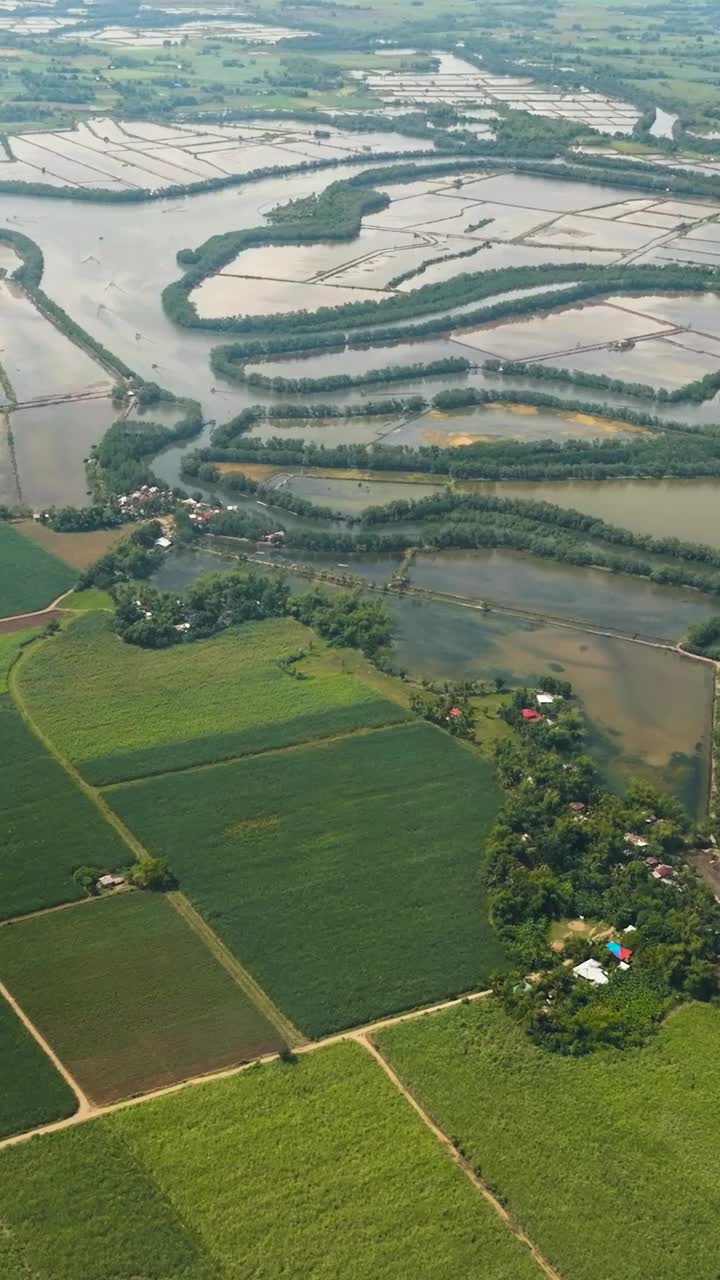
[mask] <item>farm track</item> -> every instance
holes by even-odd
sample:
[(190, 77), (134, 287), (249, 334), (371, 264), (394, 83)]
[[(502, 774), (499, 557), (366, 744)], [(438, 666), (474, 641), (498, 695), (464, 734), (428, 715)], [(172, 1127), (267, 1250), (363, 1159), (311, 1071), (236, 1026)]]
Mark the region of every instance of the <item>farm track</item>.
[(436, 1123), (432, 1116), (410, 1091), (372, 1040), (368, 1032), (355, 1037), (371, 1055), (391, 1082), (417, 1114), (452, 1161), (457, 1165), (515, 1238), (528, 1249), (537, 1265), (549, 1280), (561, 1280), (560, 1274), (544, 1257), (538, 1248), (526, 1234), (497, 1197), (483, 1181), (463, 1155), (459, 1152), (443, 1129)]
[(220, 964), (249, 998), (276, 1028), (288, 1046), (301, 1046), (308, 1042), (303, 1034), (277, 1007), (263, 989), (214, 932), (182, 892), (176, 890), (165, 894), (173, 907), (185, 922), (202, 941)]
[(56, 1054), (46, 1039), (30, 1019), (5, 985), (0, 981), (0, 994), (6, 1001), (65, 1081), (77, 1099), (78, 1107), (75, 1113), (58, 1124), (76, 1123), (91, 1117), (95, 1111), (94, 1106)]
[[(18, 1144), (40, 1135), (54, 1132), (94, 1119), (178, 1093), (188, 1088), (234, 1077), (261, 1064), (279, 1061), (281, 1055), (275, 1052), (264, 1055), (254, 1060), (213, 1072), (199, 1074), (169, 1085), (108, 1104), (96, 1104), (87, 1099), (41, 1035), (26, 1016), (9, 992), (0, 983), (0, 989), (25, 1024), (84, 1104), (73, 1115), (0, 1140), (0, 1149)], [(367, 1037), (381, 1030), (455, 1007), (463, 1003), (487, 998), (492, 993), (485, 989), (406, 1011), (353, 1028), (334, 1033), (315, 1041), (306, 1041), (292, 1051), (299, 1056), (321, 1050), (352, 1039), (368, 1049)]]
[[(204, 943), (216, 960), (228, 972), (250, 1000), (261, 1010), (282, 1036), (288, 1046), (305, 1044), (305, 1037), (276, 1007), (270, 998), (195, 910), (184, 894), (177, 892), (167, 896), (184, 921)], [(101, 792), (86, 782), (73, 764), (62, 755), (33, 719), (18, 685), (17, 673), (25, 654), (21, 654), (11, 669), (8, 682), (10, 694), (20, 714), (31, 732), (35, 735), (72, 781), (86, 796), (129, 849), (137, 861), (149, 856), (148, 850), (130, 831), (110, 806)], [(84, 1104), (88, 1102), (75, 1085), (74, 1087)]]

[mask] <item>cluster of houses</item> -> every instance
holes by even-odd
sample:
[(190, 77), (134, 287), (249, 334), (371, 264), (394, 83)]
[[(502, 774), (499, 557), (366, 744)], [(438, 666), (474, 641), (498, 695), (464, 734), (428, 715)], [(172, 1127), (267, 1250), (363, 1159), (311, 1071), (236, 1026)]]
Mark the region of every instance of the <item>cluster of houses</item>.
[[(600, 986), (607, 985), (610, 979), (606, 970), (600, 962), (592, 957), (573, 967), (573, 973), (576, 977)], [(617, 971), (624, 972), (629, 969), (633, 953), (632, 949), (615, 940), (611, 940), (604, 945), (608, 954), (608, 958), (614, 960)], [(636, 932), (635, 926), (630, 925), (623, 932), (629, 934)]]
[(122, 514), (132, 517), (152, 516), (170, 512), (176, 503), (171, 490), (154, 485), (150, 486), (145, 484), (131, 493), (120, 495), (117, 500)]
[[(211, 504), (206, 502), (189, 497), (178, 501), (178, 506), (185, 506), (188, 510), (189, 519), (195, 524), (201, 526), (211, 519), (214, 515), (218, 514), (224, 509), (219, 506)], [(231, 511), (238, 510), (236, 506), (226, 508)]]
[[(677, 877), (677, 869), (653, 855), (647, 855), (642, 860), (652, 877), (662, 883), (673, 887), (682, 892), (682, 886)], [(575, 976), (598, 985), (606, 985), (609, 980), (608, 973), (601, 963), (593, 958), (589, 958), (573, 968)], [(608, 954), (616, 963), (617, 970), (625, 972), (629, 969), (633, 953), (632, 949), (617, 941), (610, 940), (604, 945)], [(625, 832), (624, 837), (626, 855), (633, 856), (638, 851), (648, 847), (649, 841), (635, 832)], [(636, 932), (636, 927), (631, 924), (623, 930), (625, 936)], [(653, 822), (657, 820), (650, 816), (646, 821)], [(576, 807), (571, 804), (570, 808)]]

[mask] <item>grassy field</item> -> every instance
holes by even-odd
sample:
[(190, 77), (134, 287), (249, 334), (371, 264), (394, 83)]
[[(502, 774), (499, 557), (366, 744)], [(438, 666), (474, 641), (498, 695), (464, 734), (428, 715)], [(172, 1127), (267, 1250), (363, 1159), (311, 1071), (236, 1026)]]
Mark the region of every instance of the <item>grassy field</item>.
[(113, 610), (112, 598), (109, 592), (98, 588), (88, 588), (80, 591), (72, 591), (63, 601), (63, 608), (82, 612), (96, 610)]
[(717, 1280), (720, 1242), (720, 1010), (696, 1004), (673, 1013), (655, 1040), (642, 1050), (610, 1051), (579, 1059), (564, 1058), (538, 1050), (500, 1010), (484, 1002), (384, 1031), (377, 1043), (445, 1131), (457, 1137), (470, 1160), (501, 1195), (510, 1210), (566, 1280), (591, 1280), (614, 1273), (657, 1280)]
[(105, 796), (150, 851), (167, 856), (181, 886), (207, 920), (295, 1023), (313, 1037), (482, 985), (502, 960), (499, 944), (487, 920), (479, 874), (483, 838), (494, 817), (497, 801), (490, 766), (430, 724), (415, 723), (112, 789)]
[(48, 752), (27, 726), (9, 697), (0, 695), (0, 833), (0, 920), (83, 896), (72, 878), (72, 871), (83, 863), (113, 869), (131, 860), (130, 852), (95, 807)]
[(33, 520), (19, 521), (16, 527), (28, 538), (74, 568), (82, 569), (92, 564), (109, 550), (115, 543), (128, 534), (133, 527), (131, 522), (116, 528), (73, 533), (57, 533), (41, 522)]
[(0, 1152), (0, 1186), (4, 1231), (0, 1243), (18, 1259), (15, 1271), (3, 1270), (5, 1280), (162, 1280), (273, 1280), (280, 1276), (362, 1280), (448, 1280), (460, 1276), (481, 1276), (483, 1280), (541, 1280), (535, 1264), (451, 1161), (365, 1051), (347, 1042), (301, 1058), (295, 1065), (273, 1064)]
[[(18, 674), (30, 711), (55, 745), (78, 765), (85, 776), (97, 785), (242, 755), (363, 726), (405, 719), (407, 710), (381, 696), (370, 685), (339, 669), (320, 638), (290, 618), (250, 624), (208, 640), (159, 651), (125, 645), (112, 631), (112, 619), (103, 613), (92, 613), (73, 622), (50, 643), (39, 648)], [(299, 665), (307, 679), (295, 679), (277, 664), (280, 658), (312, 649), (311, 655)]]
[(28, 628), (6, 633), (0, 632), (0, 695), (7, 692), (10, 669), (16, 660), (22, 646), (33, 635), (37, 636), (40, 632), (40, 628)]
[(44, 608), (62, 593), (71, 587), (77, 575), (73, 570), (54, 555), (19, 533), (15, 527), (0, 521), (0, 618)]
[[(30, 1129), (42, 1124), (69, 1116), (76, 1110), (78, 1100), (5, 1000), (0, 996), (0, 1115), (0, 1138)], [(3, 1260), (0, 1246), (0, 1262)]]
[(99, 1104), (253, 1058), (283, 1046), (278, 1032), (254, 1006), (162, 895), (123, 893), (99, 902), (26, 920), (0, 931), (0, 976), (86, 1092)]

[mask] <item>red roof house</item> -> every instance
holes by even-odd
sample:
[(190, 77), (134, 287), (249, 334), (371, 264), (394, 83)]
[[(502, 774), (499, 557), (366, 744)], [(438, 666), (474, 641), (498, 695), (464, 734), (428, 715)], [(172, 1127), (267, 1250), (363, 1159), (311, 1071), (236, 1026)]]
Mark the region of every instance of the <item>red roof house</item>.
[(528, 722), (537, 722), (543, 720), (544, 717), (534, 709), (526, 708), (522, 710), (521, 715), (524, 720)]

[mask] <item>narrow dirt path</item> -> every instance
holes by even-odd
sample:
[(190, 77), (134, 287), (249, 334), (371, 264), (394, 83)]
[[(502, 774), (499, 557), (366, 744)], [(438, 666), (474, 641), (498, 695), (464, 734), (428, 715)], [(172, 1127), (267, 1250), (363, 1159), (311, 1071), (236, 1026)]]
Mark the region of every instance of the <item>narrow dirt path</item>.
[[(12, 1009), (34, 1039), (42, 1049), (77, 1098), (79, 1108), (73, 1115), (56, 1123), (52, 1127), (73, 1125), (89, 1118), (98, 1112), (74, 1078), (55, 1053), (51, 1046), (12, 995), (4, 983), (0, 982), (0, 994)], [(43, 1126), (41, 1131), (45, 1131), (48, 1126)]]
[(253, 1004), (259, 1009), (278, 1031), (289, 1048), (307, 1044), (306, 1037), (277, 1007), (264, 990), (214, 932), (181, 891), (175, 890), (165, 895), (183, 920), (203, 942), (219, 963), (229, 974)]
[[(135, 1106), (140, 1106), (190, 1088), (234, 1077), (261, 1064), (279, 1061), (279, 1053), (270, 1053), (248, 1062), (214, 1072), (197, 1075), (170, 1085), (109, 1104), (95, 1105), (82, 1095), (87, 1109), (78, 1110), (73, 1116), (56, 1122), (51, 1122), (0, 1140), (0, 1149), (26, 1141), (36, 1136), (51, 1132)], [(333, 1034), (316, 1041), (306, 1042), (292, 1051), (299, 1055), (314, 1052), (347, 1040), (357, 1040), (387, 1027), (452, 1008), (462, 1003), (487, 998), (492, 992), (484, 989), (428, 1006), (423, 1006)], [(19, 1008), (13, 1003), (26, 1025), (54, 1062), (58, 1061), (43, 1039)], [(74, 1089), (80, 1098), (82, 1091), (74, 1084)], [(58, 1067), (64, 1076), (69, 1079), (64, 1068)]]
[(42, 609), (14, 615), (8, 615), (0, 618), (0, 631), (5, 624), (20, 623), (26, 623), (29, 627), (35, 624), (39, 625), (44, 621), (51, 621), (60, 610), (61, 601), (73, 592), (74, 588), (70, 588)]
[(528, 1249), (537, 1265), (549, 1280), (561, 1280), (560, 1274), (546, 1259), (472, 1167), (456, 1148), (448, 1136), (436, 1123), (430, 1114), (408, 1089), (367, 1033), (357, 1033), (353, 1038), (365, 1048), (379, 1065), (387, 1077), (420, 1118), (452, 1161), (460, 1168), (474, 1187), (488, 1203), (506, 1228)]
[[(492, 993), (483, 990), (391, 1016), (363, 1026), (334, 1034), (317, 1041), (303, 1044), (295, 1052), (303, 1055), (321, 1050), (346, 1040), (353, 1040), (369, 1053), (393, 1085), (426, 1126), (445, 1153), (462, 1171), (476, 1190), (491, 1207), (503, 1224), (530, 1253), (539, 1268), (549, 1280), (562, 1280), (560, 1275), (456, 1148), (449, 1137), (404, 1083), (373, 1041), (372, 1036), (382, 1029), (446, 1010), (464, 1002), (487, 998)], [(233, 1077), (260, 1064), (279, 1060), (279, 1054), (270, 1054), (240, 1066), (200, 1076), (141, 1095), (103, 1106), (94, 1106), (1, 982), (0, 991), (61, 1074), (78, 1099), (78, 1110), (71, 1116), (4, 1139), (0, 1143), (0, 1149), (19, 1144), (39, 1135), (57, 1132), (102, 1116), (157, 1100), (193, 1087)], [(173, 905), (184, 915), (176, 900)]]

